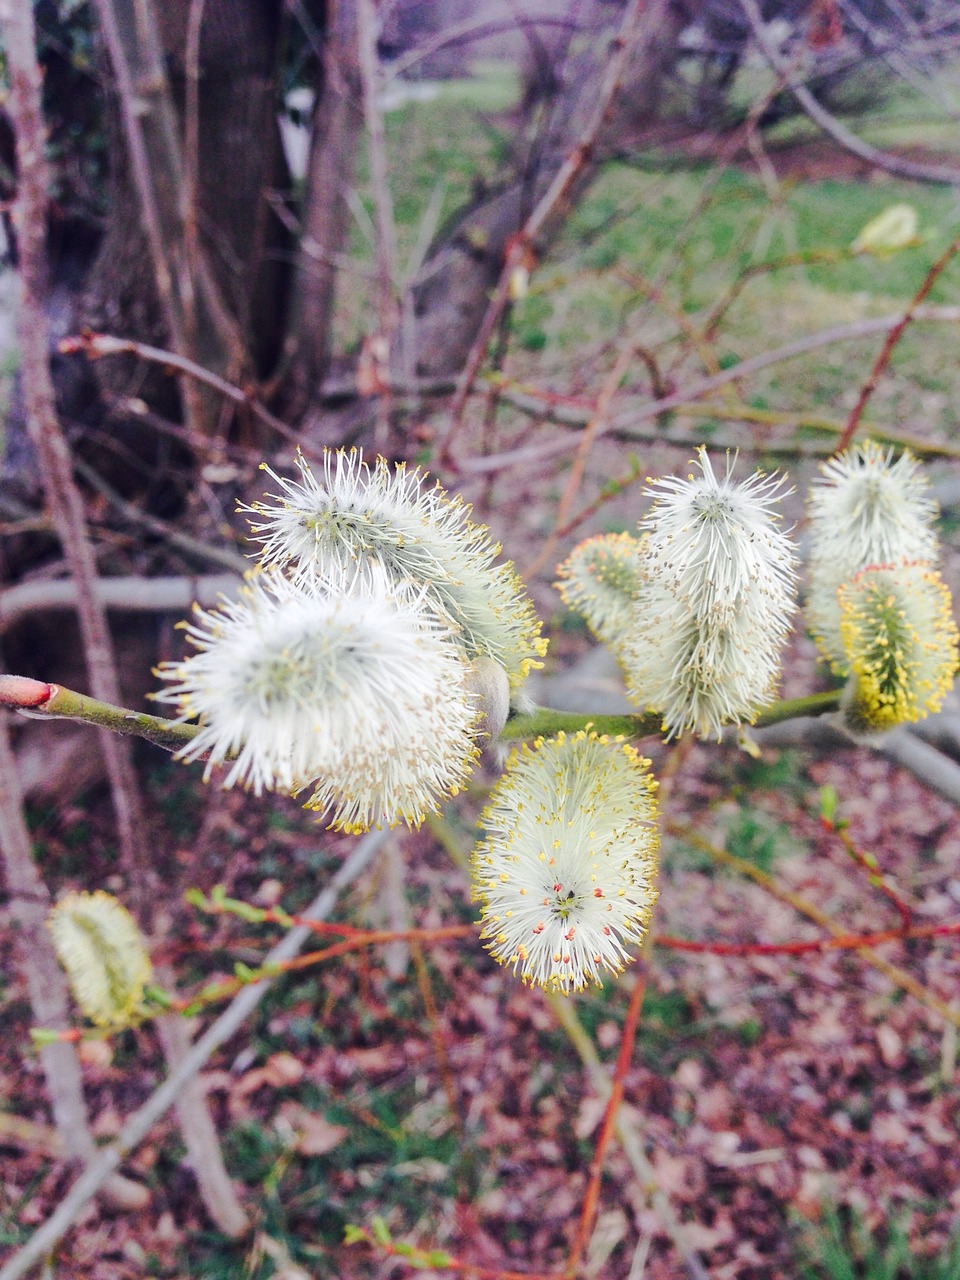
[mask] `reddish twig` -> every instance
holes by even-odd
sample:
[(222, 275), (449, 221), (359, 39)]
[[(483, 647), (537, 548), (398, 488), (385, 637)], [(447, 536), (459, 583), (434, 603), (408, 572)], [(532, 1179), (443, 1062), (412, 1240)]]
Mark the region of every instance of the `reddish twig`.
[(181, 373), (217, 391), (235, 404), (248, 408), (251, 413), (283, 438), (299, 446), (304, 454), (317, 456), (315, 451), (286, 423), (276, 417), (259, 401), (253, 389), (240, 387), (185, 356), (130, 339), (85, 330), (79, 334), (63, 338), (57, 346), (61, 354), (83, 354), (92, 360), (115, 355), (128, 354)]
[[(762, 886), (773, 895), (830, 932), (834, 938), (849, 938), (846, 930), (817, 906), (802, 896), (779, 885), (769, 874), (753, 863), (728, 852), (696, 832), (689, 824), (674, 821), (666, 824), (671, 831), (705, 853), (715, 862), (732, 868)], [(871, 944), (861, 944), (856, 951), (870, 965), (886, 975), (894, 984), (937, 1012), (949, 1024), (960, 1027), (960, 1011), (943, 1001), (909, 973), (878, 955)], [(928, 927), (945, 932), (955, 932), (953, 924)], [(901, 930), (894, 930), (891, 937), (882, 936), (880, 941), (892, 941), (901, 936)]]
[[(46, 135), (41, 106), (41, 72), (36, 58), (32, 7), (28, 5), (7, 6), (4, 24), (10, 84), (8, 111), (16, 132), (17, 193), (13, 208), (21, 291), (18, 325), (23, 390), (29, 435), (37, 451), (45, 496), (76, 589), (79, 622), (90, 683), (96, 697), (107, 702), (119, 702), (119, 687), (114, 651), (104, 609), (96, 594), (97, 567), (94, 549), (88, 533), (83, 501), (73, 478), (70, 449), (58, 419), (48, 355), (48, 324), (43, 302), (47, 271), (45, 238), (48, 219), (48, 173), (46, 161)], [(132, 882), (145, 890), (150, 878), (140, 858), (138, 841), (144, 828), (129, 745), (104, 732), (98, 736), (110, 783), (123, 862)]]
[(864, 853), (856, 846), (843, 825), (833, 823), (828, 818), (821, 816), (821, 822), (824, 828), (837, 836), (850, 858), (866, 872), (869, 883), (890, 901), (900, 915), (902, 930), (909, 930), (912, 925), (912, 912), (910, 907), (887, 882), (881, 874), (876, 857), (871, 853)]
[(836, 452), (840, 453), (848, 447), (857, 429), (868, 401), (876, 389), (880, 377), (890, 360), (894, 350), (917, 311), (928, 295), (936, 281), (947, 265), (960, 250), (960, 235), (958, 235), (930, 267), (922, 283), (901, 318), (889, 331), (867, 379), (863, 385), (837, 445)]
[(755, 955), (799, 955), (837, 950), (858, 950), (894, 941), (903, 941), (955, 935), (960, 934), (960, 920), (934, 925), (902, 927), (861, 934), (842, 934), (834, 937), (783, 943), (728, 943), (695, 941), (666, 935), (655, 935), (654, 945), (668, 949), (697, 953), (736, 957), (747, 957)]
[(577, 1273), (592, 1230), (597, 1211), (604, 1160), (609, 1145), (614, 1135), (616, 1116), (624, 1094), (624, 1083), (634, 1047), (648, 976), (648, 967), (644, 956), (639, 962), (640, 970), (635, 979), (622, 1032), (616, 1065), (590, 1169), (590, 1174), (576, 1234), (572, 1243), (565, 1268), (565, 1274), (571, 1280)]
[(559, 168), (548, 188), (519, 232), (508, 240), (499, 279), (459, 378), (450, 409), (450, 425), (440, 451), (440, 461), (452, 466), (451, 447), (461, 424), (466, 403), (495, 327), (509, 299), (512, 273), (534, 252), (535, 241), (557, 209), (568, 196), (594, 152), (598, 135), (611, 110), (638, 33), (640, 14), (647, 0), (629, 0), (618, 32), (612, 43), (611, 53), (592, 117)]

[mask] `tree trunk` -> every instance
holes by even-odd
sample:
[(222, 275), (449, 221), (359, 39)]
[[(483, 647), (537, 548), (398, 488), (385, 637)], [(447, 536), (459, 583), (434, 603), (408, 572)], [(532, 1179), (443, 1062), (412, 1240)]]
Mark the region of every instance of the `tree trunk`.
[(338, 270), (337, 261), (346, 246), (349, 217), (348, 195), (362, 132), (363, 118), (358, 65), (358, 44), (355, 0), (343, 0), (335, 6), (326, 40), (320, 87), (313, 112), (312, 131), (293, 294), (291, 323), (287, 341), (288, 365), (282, 397), (284, 411), (298, 418), (305, 410), (328, 370), (331, 353), (331, 331)]
[[(155, 201), (161, 222), (168, 286), (145, 224), (144, 198), (114, 76), (107, 112), (111, 192), (105, 234), (78, 310), (77, 323), (160, 346), (179, 346), (185, 354), (224, 376), (241, 377), (245, 368), (266, 373), (277, 358), (283, 326), (289, 269), (282, 259), (288, 236), (267, 203), (271, 186), (286, 184), (278, 127), (275, 83), (280, 31), (279, 9), (268, 0), (212, 0), (202, 6), (196, 124), (195, 209), (191, 207), (190, 179), (194, 157), (184, 154), (188, 27), (195, 0), (170, 0), (156, 7), (159, 38), (176, 114), (172, 127), (164, 115), (162, 97), (141, 114)], [(139, 395), (164, 416), (176, 417), (178, 397), (172, 379), (128, 356), (98, 364), (99, 385), (115, 395)], [(124, 49), (130, 44), (128, 0), (101, 0), (101, 13), (116, 10)], [(191, 226), (195, 221), (197, 253), (190, 253)], [(210, 411), (220, 415), (223, 403), (217, 398)]]

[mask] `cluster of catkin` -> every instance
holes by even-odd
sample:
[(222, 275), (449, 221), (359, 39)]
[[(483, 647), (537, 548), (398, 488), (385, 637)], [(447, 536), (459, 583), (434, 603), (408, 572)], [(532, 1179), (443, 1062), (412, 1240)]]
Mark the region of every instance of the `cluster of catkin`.
[[(317, 476), (301, 457), (297, 480), (270, 475), (280, 491), (248, 510), (261, 555), (238, 600), (196, 614), (185, 630), (196, 652), (158, 671), (169, 687), (159, 696), (199, 729), (181, 758), (224, 767), (223, 784), (310, 794), (307, 803), (344, 831), (403, 821), (414, 827), (459, 789), (474, 769), (480, 739), (500, 733), (510, 700), (545, 650), (538, 620), (514, 571), (466, 507), (416, 471), (329, 451)], [(702, 448), (693, 474), (649, 482), (651, 506), (635, 532), (589, 538), (558, 568), (560, 593), (618, 658), (637, 708), (659, 713), (668, 738), (690, 733), (718, 738), (724, 726), (750, 724), (775, 695), (781, 657), (797, 609), (799, 550), (779, 522), (785, 479), (757, 472), (738, 483), (730, 457), (719, 476)], [(621, 970), (647, 929), (656, 897), (656, 787), (647, 762), (625, 739), (601, 736), (588, 729), (515, 749), (480, 821), (484, 833), (473, 854), (473, 896), (480, 906), (481, 937), (494, 957), (526, 981), (566, 993)], [(841, 717), (852, 732), (875, 733), (938, 710), (958, 668), (958, 636), (937, 567), (936, 510), (915, 460), (866, 441), (825, 464), (809, 495), (806, 622), (835, 672), (847, 678)], [(115, 1026), (133, 1017), (150, 969), (130, 918), (108, 894), (70, 895), (54, 912), (50, 926), (82, 1007), (93, 1020)]]

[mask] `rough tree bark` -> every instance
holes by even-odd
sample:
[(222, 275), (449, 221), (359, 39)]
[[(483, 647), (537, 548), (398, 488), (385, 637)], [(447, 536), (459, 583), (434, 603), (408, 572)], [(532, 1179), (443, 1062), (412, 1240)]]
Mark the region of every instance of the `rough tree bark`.
[[(76, 315), (76, 323), (177, 349), (220, 373), (235, 378), (247, 371), (268, 372), (276, 360), (283, 330), (289, 269), (283, 258), (288, 236), (268, 204), (270, 189), (287, 185), (276, 117), (276, 73), (280, 36), (280, 8), (266, 0), (223, 0), (203, 5), (199, 53), (195, 211), (185, 202), (183, 145), (187, 76), (187, 38), (192, 0), (172, 0), (155, 8), (159, 37), (177, 120), (169, 121), (159, 89), (140, 117), (150, 150), (153, 193), (162, 227), (165, 268), (172, 277), (173, 309), (165, 304), (163, 283), (144, 223), (144, 199), (122, 103), (115, 55), (112, 71), (107, 71), (110, 196), (105, 234)], [(96, 366), (101, 387), (115, 395), (142, 395), (161, 413), (172, 417), (177, 411), (175, 386), (167, 376), (148, 371), (132, 358), (126, 357)], [(100, 11), (114, 10), (124, 49), (135, 42), (123, 33), (136, 25), (136, 6), (129, 0), (100, 0)], [(189, 254), (189, 228), (195, 215), (199, 258)], [(212, 277), (204, 288), (203, 272)]]
[(342, 0), (333, 7), (322, 52), (323, 60), (312, 121), (312, 133), (302, 209), (300, 243), (297, 251), (287, 352), (288, 362), (281, 396), (283, 412), (298, 418), (306, 411), (328, 369), (331, 352), (331, 326), (337, 280), (337, 258), (345, 247), (349, 218), (348, 196), (363, 125), (358, 59), (356, 0)]

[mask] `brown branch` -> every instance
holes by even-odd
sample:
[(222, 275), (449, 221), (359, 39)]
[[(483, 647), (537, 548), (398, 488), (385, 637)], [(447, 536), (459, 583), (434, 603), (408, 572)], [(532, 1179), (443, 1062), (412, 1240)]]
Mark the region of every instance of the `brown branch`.
[(573, 1280), (577, 1275), (595, 1220), (598, 1207), (603, 1166), (607, 1150), (614, 1135), (616, 1118), (624, 1093), (624, 1084), (634, 1046), (649, 973), (646, 955), (649, 945), (649, 933), (643, 953), (638, 961), (639, 971), (635, 977), (622, 1030), (618, 1055), (597, 1141), (591, 1162), (589, 1180), (584, 1196), (578, 1227), (567, 1258), (565, 1274)]
[(73, 462), (75, 471), (129, 521), (163, 538), (171, 547), (175, 547), (189, 557), (229, 568), (241, 575), (251, 567), (239, 552), (228, 547), (212, 546), (193, 536), (182, 532), (166, 521), (127, 501), (101, 477), (96, 470), (78, 458)]
[(198, 228), (199, 194), (200, 48), (204, 6), (204, 0), (190, 0), (184, 54), (185, 90), (184, 115), (184, 148), (183, 161), (184, 211), (183, 215), (184, 243), (190, 269), (195, 272), (200, 258), (200, 248)]
[[(189, 166), (184, 161), (152, 0), (95, 0), (99, 21), (115, 77), (126, 145), (158, 294), (173, 346), (182, 355), (227, 372), (237, 374), (249, 364), (240, 331), (214, 279), (196, 234), (196, 194)], [(193, 382), (183, 380), (181, 385), (188, 426), (207, 437), (215, 432), (218, 414)], [(199, 56), (199, 6), (191, 4), (190, 33)], [(187, 191), (186, 205), (180, 198)]]
[(273, 415), (257, 398), (254, 389), (240, 387), (188, 357), (175, 352), (133, 340), (86, 330), (80, 334), (63, 338), (57, 345), (61, 354), (83, 354), (92, 360), (108, 356), (128, 354), (182, 373), (216, 391), (235, 404), (245, 407), (280, 436), (297, 445), (309, 456), (317, 456), (289, 425)]
[[(20, 1250), (9, 1258), (0, 1271), (0, 1280), (19, 1280), (51, 1251), (126, 1156), (136, 1149), (157, 1122), (174, 1104), (185, 1085), (196, 1076), (216, 1049), (233, 1036), (259, 1004), (271, 986), (271, 980), (266, 978), (255, 985), (246, 986), (190, 1048), (184, 1057), (150, 1096), (126, 1121), (114, 1142), (102, 1150), (64, 1196), (53, 1213)], [(341, 891), (354, 882), (367, 866), (386, 837), (385, 831), (368, 834), (355, 848), (305, 914), (321, 920), (330, 914)], [(278, 963), (296, 955), (309, 935), (307, 929), (297, 929), (288, 934), (268, 955), (267, 963)]]
[[(412, 67), (441, 49), (505, 32), (513, 32), (518, 24), (515, 20), (481, 18), (468, 19), (447, 28), (430, 38), (417, 45), (413, 49), (391, 62), (390, 71), (394, 79), (401, 77)], [(523, 12), (520, 18), (524, 26), (556, 26), (572, 32), (582, 29), (570, 18), (545, 11), (540, 13)]]
[[(725, 385), (779, 363), (840, 342), (860, 339), (883, 333), (900, 323), (902, 314), (866, 319), (825, 329), (749, 358), (661, 399), (654, 399), (632, 406), (603, 426), (597, 435), (623, 430), (681, 408), (686, 403), (707, 395)], [(485, 457), (466, 459), (458, 464), (460, 472), (480, 474), (519, 464), (538, 463), (574, 450), (578, 442), (565, 439), (550, 441), (535, 447), (520, 448)], [(960, 308), (956, 307), (917, 308), (913, 320), (938, 320), (953, 323), (960, 321)], [(559, 405), (552, 410), (553, 421), (579, 426), (589, 419), (589, 410)], [(514, 395), (512, 402), (520, 407), (524, 399), (523, 395)], [(531, 398), (536, 412), (537, 398)]]
[[(318, 385), (326, 373), (330, 355), (332, 319), (338, 269), (348, 236), (348, 198), (359, 148), (362, 116), (357, 58), (356, 0), (331, 6), (321, 48), (312, 40), (322, 65), (321, 90), (314, 105), (304, 199), (300, 220), (301, 228), (293, 282), (288, 340), (292, 348), (285, 376), (288, 412), (312, 402)], [(299, 0), (294, 7), (309, 36), (313, 25)]]
[(904, 178), (927, 183), (960, 186), (960, 170), (946, 166), (920, 163), (879, 150), (858, 137), (827, 111), (804, 84), (800, 82), (768, 37), (760, 7), (755, 0), (739, 0), (761, 52), (774, 71), (781, 76), (807, 116), (825, 133), (846, 150), (876, 167)]
[[(856, 403), (851, 411), (845, 428), (836, 446), (836, 452), (841, 452), (849, 446), (857, 429), (868, 401), (876, 389), (881, 375), (892, 357), (893, 351), (942, 272), (960, 250), (960, 235), (958, 235), (931, 266), (919, 288), (897, 324), (890, 329), (868, 377), (862, 386)], [(960, 183), (960, 171), (956, 179)]]
[(529, 580), (552, 558), (560, 539), (560, 529), (567, 523), (573, 502), (582, 482), (591, 447), (599, 435), (607, 426), (615, 396), (634, 358), (633, 344), (627, 341), (621, 347), (597, 397), (595, 408), (580, 438), (568, 478), (559, 502), (552, 532), (545, 540), (539, 552), (525, 568), (523, 576)]
[[(45, 239), (48, 213), (48, 174), (45, 155), (46, 135), (41, 106), (41, 72), (36, 58), (32, 6), (15, 4), (3, 15), (11, 86), (7, 107), (16, 132), (18, 179), (13, 214), (18, 246), (20, 290), (18, 333), (28, 433), (36, 449), (47, 503), (77, 591), (77, 606), (90, 685), (96, 697), (107, 702), (120, 701), (114, 650), (104, 611), (96, 595), (97, 563), (87, 529), (83, 502), (73, 478), (70, 451), (58, 421), (48, 357), (48, 326), (42, 300), (47, 271)], [(129, 746), (105, 731), (98, 736), (109, 776), (123, 862), (131, 882), (147, 888), (148, 876), (142, 870), (137, 844), (144, 827)]]
[[(393, 207), (388, 178), (383, 119), (378, 103), (381, 76), (376, 44), (376, 17), (373, 0), (355, 0), (358, 53), (357, 60), (361, 79), (363, 106), (368, 141), (370, 172), (375, 214), (376, 240), (377, 354), (375, 358), (379, 368), (389, 368), (391, 350), (399, 324), (397, 241)], [(385, 383), (377, 396), (377, 443), (385, 447), (389, 438), (390, 388)]]
[(519, 232), (508, 243), (499, 279), (461, 373), (450, 409), (450, 426), (442, 443), (439, 455), (441, 462), (455, 466), (451, 456), (453, 442), (461, 424), (466, 403), (495, 327), (509, 299), (511, 275), (532, 250), (535, 240), (568, 196), (591, 157), (601, 129), (608, 117), (639, 34), (639, 18), (647, 0), (628, 0), (620, 28), (612, 44), (612, 51), (593, 113), (577, 141), (568, 153), (549, 186)]
[[(14, 209), (20, 264), (21, 295), (19, 337), (29, 434), (37, 449), (45, 492), (77, 593), (77, 608), (91, 688), (98, 704), (120, 703), (120, 692), (113, 646), (104, 607), (96, 595), (97, 565), (87, 528), (82, 498), (74, 481), (70, 451), (58, 421), (48, 357), (48, 328), (41, 297), (46, 271), (45, 239), (47, 223), (48, 177), (45, 160), (45, 133), (41, 105), (41, 76), (36, 58), (32, 6), (16, 5), (4, 15), (11, 85), (9, 107), (16, 132), (18, 187)], [(156, 878), (145, 855), (147, 830), (129, 742), (102, 727), (99, 736), (110, 781), (122, 859), (131, 898), (145, 933), (149, 935)], [(207, 1133), (208, 1141), (196, 1154), (194, 1166), (201, 1194), (217, 1226), (228, 1235), (239, 1235), (246, 1226), (246, 1217), (229, 1185), (203, 1097), (185, 1095), (180, 1106), (184, 1129)], [(112, 19), (111, 0), (100, 0), (100, 11)]]

